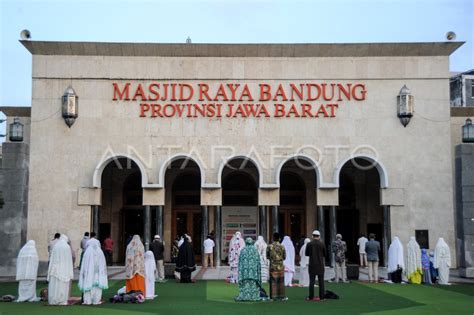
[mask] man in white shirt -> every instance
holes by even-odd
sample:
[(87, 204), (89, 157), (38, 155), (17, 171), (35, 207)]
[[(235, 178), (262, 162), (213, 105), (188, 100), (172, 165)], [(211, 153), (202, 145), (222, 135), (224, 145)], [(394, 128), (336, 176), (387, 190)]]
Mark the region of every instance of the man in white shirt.
[(362, 236), (358, 239), (357, 244), (359, 246), (360, 262), (360, 266), (363, 267), (367, 267), (367, 256), (365, 248), (366, 248), (366, 244), (368, 241), (368, 239), (364, 236), (366, 235), (360, 235)]
[(208, 260), (210, 260), (210, 264), (212, 269), (213, 267), (213, 249), (215, 246), (215, 244), (210, 235), (209, 234), (203, 244), (204, 246), (204, 268), (207, 268), (208, 266)]

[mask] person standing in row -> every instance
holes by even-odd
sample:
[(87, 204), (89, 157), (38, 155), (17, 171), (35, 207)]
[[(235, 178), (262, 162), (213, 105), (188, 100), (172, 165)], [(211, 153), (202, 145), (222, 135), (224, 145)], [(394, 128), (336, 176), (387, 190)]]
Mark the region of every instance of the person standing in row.
[(287, 298), (285, 295), (284, 271), (285, 269), (284, 265), (284, 261), (286, 258), (286, 254), (284, 246), (280, 244), (280, 236), (277, 232), (273, 234), (273, 242), (267, 246), (266, 256), (269, 261), (270, 271), (269, 275), (270, 289), (270, 298), (275, 301), (276, 300), (286, 300)]
[(370, 240), (366, 243), (365, 247), (366, 255), (367, 253), (368, 268), (368, 272), (369, 282), (372, 282), (377, 283), (378, 281), (378, 270), (379, 260), (380, 244), (379, 242), (375, 240), (375, 234), (371, 233), (369, 236)]
[(146, 292), (145, 281), (144, 260), (144, 246), (139, 235), (134, 235), (127, 247), (126, 254), (126, 270), (125, 274), (126, 282), (126, 293), (133, 290), (137, 291), (141, 291), (145, 296)]
[(30, 240), (22, 247), (17, 258), (16, 280), (19, 281), (18, 292), (18, 298), (15, 302), (36, 302), (40, 300), (36, 295), (36, 289), (37, 273), (39, 264), (39, 260), (34, 240)]
[(338, 283), (340, 278), (343, 283), (347, 283), (346, 268), (346, 259), (345, 254), (347, 251), (347, 247), (346, 243), (342, 239), (342, 235), (337, 233), (335, 240), (332, 245), (332, 251), (335, 256), (335, 282)]
[(434, 268), (436, 268), (438, 272), (439, 278), (438, 283), (442, 285), (449, 285), (449, 269), (451, 265), (451, 260), (450, 249), (446, 242), (445, 242), (443, 238), (439, 238), (434, 251)]
[[(320, 239), (320, 233), (317, 229), (312, 232), (313, 240), (306, 245), (305, 255), (309, 257), (309, 265), (308, 269), (309, 277), (309, 296), (305, 299), (308, 301), (320, 301), (324, 300), (324, 295), (325, 291), (324, 284), (324, 275), (325, 267), (324, 262), (326, 255), (326, 249), (324, 243)], [(314, 298), (314, 291), (315, 279), (316, 275), (318, 277), (319, 289), (319, 297)]]
[(394, 283), (402, 283), (402, 274), (405, 268), (404, 253), (403, 246), (398, 237), (395, 236), (389, 248), (388, 253), (388, 262), (387, 271), (389, 279)]
[(241, 251), (239, 259), (239, 264), (238, 271), (239, 275), (238, 279), (239, 289), (239, 295), (234, 299), (237, 301), (260, 301), (261, 299), (260, 295), (261, 281), (261, 272), (260, 257), (252, 239), (249, 236), (245, 241), (245, 247)]
[(145, 298), (148, 299), (154, 299), (155, 297), (155, 284), (156, 270), (157, 272), (155, 259), (153, 252), (150, 250), (145, 252), (145, 287), (146, 293)]
[(81, 269), (83, 257), (85, 252), (86, 246), (87, 243), (90, 238), (89, 237), (89, 232), (85, 232), (83, 237), (80, 243), (81, 253), (79, 265), (79, 269)]
[(83, 295), (83, 305), (97, 305), (101, 304), (102, 290), (108, 289), (108, 284), (106, 260), (103, 252), (101, 249), (99, 240), (91, 239), (84, 254), (79, 277), (78, 285)]
[(366, 244), (368, 241), (368, 239), (364, 236), (366, 235), (360, 235), (362, 236), (358, 239), (357, 244), (359, 248), (360, 263), (360, 267), (367, 267), (367, 254), (365, 248)]
[(61, 235), (60, 233), (55, 233), (54, 238), (49, 242), (48, 247), (48, 253), (50, 259), (52, 251), (52, 250), (55, 244), (58, 242)]
[(52, 249), (51, 254), (47, 277), (48, 285), (48, 303), (51, 305), (68, 305), (68, 301), (73, 275), (73, 264), (70, 246), (68, 244), (68, 237), (62, 234), (59, 239)]
[(175, 269), (179, 274), (181, 283), (193, 283), (192, 276), (192, 272), (196, 270), (195, 260), (193, 248), (192, 244), (189, 236), (185, 235), (182, 245), (179, 248), (179, 252)]
[(295, 248), (291, 239), (289, 236), (285, 236), (282, 241), (281, 245), (283, 245), (285, 249), (286, 257), (284, 261), (285, 272), (284, 274), (285, 286), (292, 286), (292, 282), (295, 271)]
[(114, 243), (110, 235), (103, 241), (104, 254), (107, 262), (108, 267), (112, 265), (113, 253), (113, 249)]
[(299, 285), (303, 287), (308, 287), (309, 285), (309, 270), (308, 272), (309, 257), (305, 255), (307, 245), (311, 240), (307, 237), (304, 241), (304, 243), (301, 248), (299, 253), (300, 257), (300, 274)]
[(164, 244), (161, 239), (160, 235), (155, 235), (153, 241), (150, 246), (150, 249), (153, 253), (154, 257), (156, 261), (156, 268), (158, 272), (158, 275), (157, 280), (160, 282), (164, 282), (165, 280), (164, 265)]
[(267, 245), (263, 237), (264, 236), (258, 236), (256, 243), (255, 241), (255, 246), (259, 254), (260, 258), (261, 271), (261, 275), (262, 279), (261, 278), (262, 283), (267, 283), (268, 281), (268, 272), (269, 262), (266, 256)]
[(210, 265), (212, 269), (214, 267), (213, 260), (213, 252), (215, 245), (214, 241), (212, 240), (211, 235), (207, 235), (207, 237), (203, 244), (204, 250), (204, 268), (207, 268), (209, 264), (209, 260), (210, 261)]
[(411, 237), (407, 245), (407, 255), (406, 274), (407, 278), (410, 283), (417, 284), (421, 284), (422, 280), (422, 269), (421, 254), (421, 250), (419, 245), (416, 241), (415, 237)]

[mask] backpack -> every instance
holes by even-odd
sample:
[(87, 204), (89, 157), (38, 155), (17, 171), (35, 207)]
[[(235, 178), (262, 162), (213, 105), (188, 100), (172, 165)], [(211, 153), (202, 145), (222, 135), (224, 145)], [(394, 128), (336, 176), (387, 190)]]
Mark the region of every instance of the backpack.
[(326, 290), (324, 294), (324, 298), (327, 299), (339, 299), (339, 296), (335, 293), (331, 291), (327, 290)]

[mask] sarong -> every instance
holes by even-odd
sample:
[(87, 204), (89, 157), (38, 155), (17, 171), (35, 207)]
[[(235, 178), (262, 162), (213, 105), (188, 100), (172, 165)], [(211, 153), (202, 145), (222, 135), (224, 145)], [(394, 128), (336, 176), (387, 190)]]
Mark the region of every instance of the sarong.
[(271, 271), (270, 274), (270, 298), (273, 299), (281, 299), (285, 298), (284, 274), (284, 271)]

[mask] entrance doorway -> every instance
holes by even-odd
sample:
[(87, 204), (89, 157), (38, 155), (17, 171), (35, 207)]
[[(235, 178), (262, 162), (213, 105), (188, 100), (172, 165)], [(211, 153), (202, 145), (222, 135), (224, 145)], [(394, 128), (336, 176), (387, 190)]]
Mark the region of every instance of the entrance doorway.
[(289, 236), (294, 244), (296, 248), (301, 238), (305, 236), (304, 227), (304, 212), (302, 209), (298, 210), (290, 210), (280, 209), (279, 212), (279, 222), (278, 220), (280, 234)]
[(200, 260), (202, 253), (201, 254), (202, 234), (202, 214), (200, 211), (192, 210), (177, 210), (175, 213), (173, 226), (174, 226), (176, 231), (176, 235), (181, 235), (186, 234), (192, 237), (192, 243), (196, 261)]
[[(368, 233), (374, 233), (382, 246), (383, 242), (383, 208), (380, 204), (380, 181), (379, 174), (375, 166), (368, 161), (362, 158), (356, 158), (349, 161), (342, 167), (340, 175), (339, 204), (336, 213), (337, 233), (341, 234), (343, 239), (348, 244), (347, 260), (351, 263), (358, 263), (359, 259), (357, 241), (362, 234), (368, 238)], [(379, 256), (381, 263), (384, 259), (382, 249)]]
[(99, 237), (101, 240), (110, 235), (114, 243), (113, 256), (112, 263), (123, 264), (125, 259), (125, 255), (127, 240), (132, 235), (137, 234), (143, 238), (143, 200), (142, 198), (143, 190), (141, 181), (142, 175), (139, 168), (136, 163), (129, 159), (121, 157), (108, 162), (110, 163), (104, 168), (101, 179), (102, 195), (102, 204), (100, 208), (100, 222)]
[[(186, 234), (191, 237), (195, 258), (197, 264), (201, 262), (202, 241), (202, 226), (203, 226), (200, 202), (201, 176), (199, 166), (191, 159), (182, 158), (172, 162), (166, 172), (166, 178), (165, 183), (172, 183), (166, 187), (171, 187), (171, 207), (171, 236), (173, 240)], [(167, 246), (171, 249), (173, 242), (166, 242)]]

